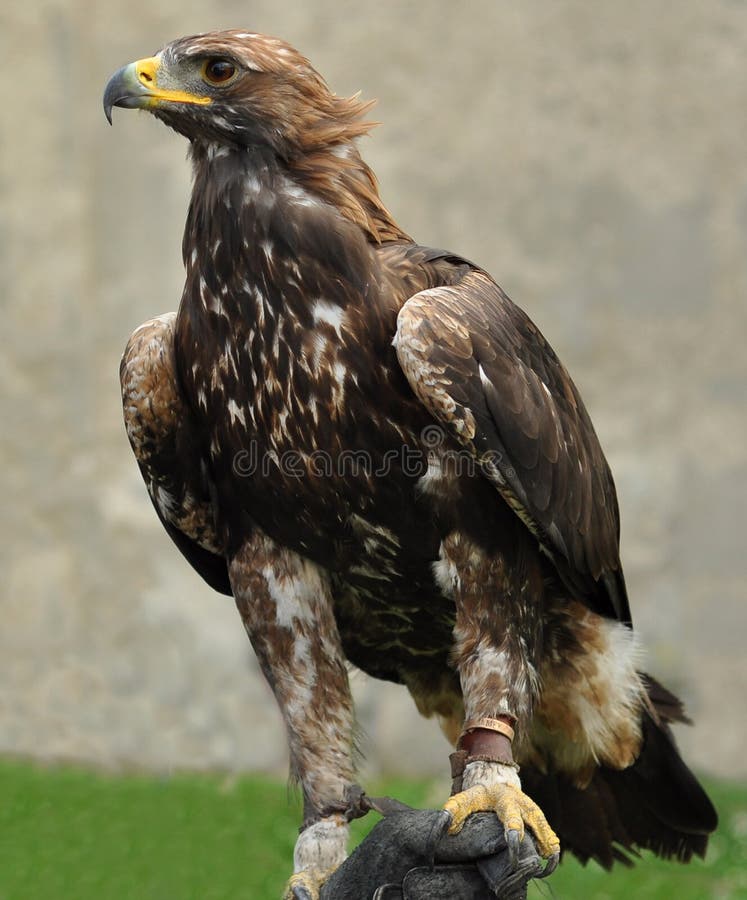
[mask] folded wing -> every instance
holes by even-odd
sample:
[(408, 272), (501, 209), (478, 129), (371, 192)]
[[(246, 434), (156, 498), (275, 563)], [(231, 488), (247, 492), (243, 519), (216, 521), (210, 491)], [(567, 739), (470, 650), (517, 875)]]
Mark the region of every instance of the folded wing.
[(570, 591), (596, 611), (629, 623), (630, 614), (619, 557), (619, 515), (613, 479), (588, 414), (570, 376), (535, 325), (484, 272), (471, 267), (457, 283), (424, 290), (410, 298), (400, 310), (395, 344), (399, 362), (415, 394), (431, 412), (480, 462), (482, 472), (537, 538)]

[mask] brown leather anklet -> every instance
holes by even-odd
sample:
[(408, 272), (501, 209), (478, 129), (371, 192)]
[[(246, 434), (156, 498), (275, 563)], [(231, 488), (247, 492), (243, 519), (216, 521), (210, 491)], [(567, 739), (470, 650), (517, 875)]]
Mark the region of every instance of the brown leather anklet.
[(492, 757), (496, 761), (513, 761), (512, 746), (511, 742), (504, 734), (479, 728), (462, 735), (458, 744), (458, 749), (466, 751), (469, 757), (480, 755)]
[(464, 730), (457, 744), (457, 750), (450, 755), (452, 782), (452, 794), (462, 791), (463, 775), (466, 764), (475, 761), (493, 762), (519, 769), (513, 759), (512, 748), (515, 718), (507, 716), (502, 716), (495, 718), (485, 718), (469, 720), (465, 723)]
[(483, 754), (470, 754), (467, 750), (461, 749), (450, 754), (449, 758), (451, 766), (451, 774), (452, 780), (451, 795), (461, 792), (463, 788), (463, 775), (466, 767), (469, 763), (478, 761), (498, 763), (519, 770), (519, 766), (512, 758), (509, 750), (508, 756), (504, 757), (495, 756), (495, 753)]

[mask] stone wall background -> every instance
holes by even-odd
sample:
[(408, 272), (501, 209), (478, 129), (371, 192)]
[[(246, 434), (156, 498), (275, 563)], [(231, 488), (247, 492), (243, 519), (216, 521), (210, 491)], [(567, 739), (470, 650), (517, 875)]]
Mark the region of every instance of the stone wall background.
[[(623, 517), (623, 551), (634, 614), (648, 649), (648, 667), (685, 696), (698, 725), (679, 734), (694, 765), (724, 775), (746, 775), (745, 549), (745, 401), (747, 297), (747, 155), (745, 151), (747, 4), (742, 0), (524, 1), (336, 2), (144, 0), (37, 0), (0, 9), (0, 46), (5, 76), (0, 115), (0, 359), (2, 511), (1, 527), (0, 752), (117, 766), (282, 770), (285, 752), (278, 714), (259, 674), (231, 602), (210, 592), (183, 563), (151, 511), (121, 426), (116, 366), (128, 334), (144, 319), (176, 306), (181, 288), (180, 238), (188, 199), (189, 175), (183, 142), (145, 114), (121, 113), (109, 130), (99, 100), (110, 72), (181, 34), (235, 25), (282, 35), (307, 54), (337, 92), (378, 97), (381, 126), (363, 144), (389, 206), (419, 241), (459, 251), (486, 266), (547, 334), (582, 389), (616, 476)], [(434, 724), (419, 720), (403, 690), (354, 678), (371, 771), (445, 772), (446, 745)]]

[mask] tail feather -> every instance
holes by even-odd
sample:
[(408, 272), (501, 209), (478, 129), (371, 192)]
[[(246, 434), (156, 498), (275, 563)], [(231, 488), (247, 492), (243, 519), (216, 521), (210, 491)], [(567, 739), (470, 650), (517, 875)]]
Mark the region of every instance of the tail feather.
[(647, 673), (642, 673), (642, 679), (647, 691), (652, 710), (654, 720), (658, 722), (671, 723), (677, 722), (692, 725), (692, 721), (686, 714), (681, 700)]
[(652, 679), (647, 679), (652, 708), (643, 718), (643, 747), (634, 765), (622, 771), (599, 767), (587, 788), (580, 789), (561, 773), (542, 773), (528, 766), (522, 768), (522, 787), (540, 806), (560, 838), (562, 847), (574, 853), (583, 863), (593, 858), (607, 869), (617, 861), (630, 866), (639, 849), (647, 849), (662, 857), (687, 862), (695, 855), (704, 856), (710, 834), (717, 827), (717, 814), (706, 793), (680, 756), (667, 723), (686, 719), (680, 701)]

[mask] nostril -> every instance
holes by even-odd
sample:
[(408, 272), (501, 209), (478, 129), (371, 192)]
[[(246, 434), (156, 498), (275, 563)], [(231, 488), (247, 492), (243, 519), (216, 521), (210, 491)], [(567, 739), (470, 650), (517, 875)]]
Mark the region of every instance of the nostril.
[(142, 70), (139, 74), (140, 81), (144, 84), (150, 86), (153, 81), (152, 75)]

